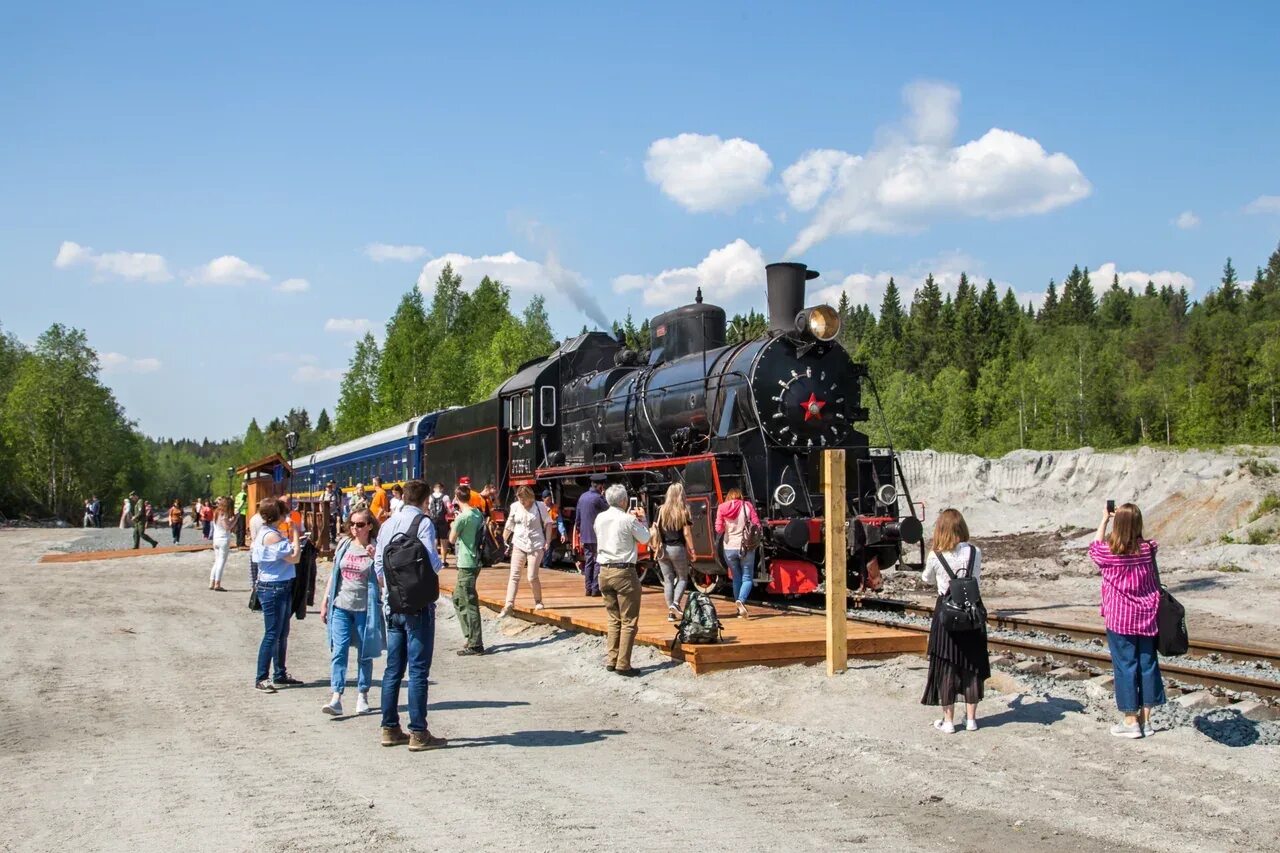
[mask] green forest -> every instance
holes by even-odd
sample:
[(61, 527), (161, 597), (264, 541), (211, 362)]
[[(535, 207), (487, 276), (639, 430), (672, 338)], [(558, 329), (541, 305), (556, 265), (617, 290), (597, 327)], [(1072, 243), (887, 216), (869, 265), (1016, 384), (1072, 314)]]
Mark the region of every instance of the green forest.
[[(882, 418), (868, 384), (863, 402), (874, 411), (868, 429), (875, 444), (997, 455), (1019, 448), (1054, 449), (1148, 445), (1178, 447), (1280, 443), (1280, 253), (1278, 247), (1245, 285), (1228, 258), (1219, 282), (1198, 302), (1182, 291), (1149, 283), (1140, 291), (1092, 280), (1088, 270), (1076, 266), (1059, 282), (1050, 280), (1040, 308), (1020, 304), (1014, 292), (962, 278), (955, 294), (943, 294), (931, 275), (906, 305), (896, 282), (890, 280), (881, 306), (840, 304), (843, 344), (869, 368), (884, 412)], [(141, 434), (99, 378), (99, 362), (83, 331), (54, 324), (29, 348), (0, 328), (0, 515), (78, 520), (86, 496), (103, 498), (108, 519), (131, 488), (155, 502), (227, 493), (233, 484), (228, 469), (283, 449), (285, 433), (297, 432), (301, 454), (381, 429), (426, 411), (483, 400), (523, 362), (551, 351), (557, 345), (541, 295), (516, 315), (506, 286), (486, 276), (469, 292), (452, 268), (444, 267), (429, 304), (416, 286), (406, 293), (388, 322), (381, 346), (371, 333), (359, 341), (340, 385), (334, 416), (295, 408), (261, 426), (253, 419), (242, 436), (222, 440), (154, 439)], [(755, 336), (767, 326), (763, 315), (753, 310), (730, 321), (730, 340)], [(630, 315), (613, 326), (637, 350), (647, 347), (648, 320), (637, 325)]]

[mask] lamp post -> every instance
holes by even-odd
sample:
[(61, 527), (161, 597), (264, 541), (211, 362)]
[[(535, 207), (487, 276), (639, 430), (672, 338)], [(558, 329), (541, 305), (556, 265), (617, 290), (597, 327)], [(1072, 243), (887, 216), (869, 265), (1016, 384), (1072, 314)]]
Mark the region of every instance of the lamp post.
[(227, 482), (228, 486), (227, 491), (227, 496), (232, 497), (233, 476), (235, 471), (234, 467), (229, 467), (226, 469), (227, 477)]
[(290, 431), (284, 437), (289, 469), (287, 487), (290, 494), (292, 493), (291, 480), (294, 454), (298, 445), (298, 436), (296, 432)]
[(206, 501), (211, 495), (211, 483), (213, 476), (212, 474), (205, 474), (206, 482), (206, 486), (205, 495)]

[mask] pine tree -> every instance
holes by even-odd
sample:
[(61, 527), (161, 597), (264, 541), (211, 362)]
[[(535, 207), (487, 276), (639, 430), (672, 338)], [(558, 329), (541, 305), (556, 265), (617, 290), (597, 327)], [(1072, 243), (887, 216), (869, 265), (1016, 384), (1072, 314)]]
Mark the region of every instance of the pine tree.
[(1059, 310), (1059, 302), (1056, 284), (1052, 278), (1047, 288), (1046, 295), (1039, 313), (1038, 318), (1042, 323), (1051, 324), (1057, 321), (1057, 317)]
[(341, 382), (335, 420), (336, 438), (340, 441), (347, 441), (374, 431), (379, 427), (378, 418), (377, 380), (381, 355), (377, 342), (371, 333), (367, 333), (357, 344), (348, 369)]
[(376, 381), (376, 394), (378, 402), (378, 422), (380, 426), (387, 426), (424, 413), (423, 403), (430, 352), (433, 348), (431, 332), (421, 291), (415, 286), (404, 295), (387, 325)]

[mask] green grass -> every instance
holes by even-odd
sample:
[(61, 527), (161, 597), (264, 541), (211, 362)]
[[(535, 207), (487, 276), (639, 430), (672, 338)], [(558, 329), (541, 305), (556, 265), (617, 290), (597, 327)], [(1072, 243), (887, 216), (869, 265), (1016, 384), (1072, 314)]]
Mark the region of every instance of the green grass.
[(1270, 477), (1280, 473), (1280, 469), (1272, 462), (1255, 458), (1250, 458), (1241, 463), (1239, 468), (1258, 478)]
[(1270, 492), (1261, 501), (1250, 516), (1250, 521), (1255, 521), (1260, 518), (1273, 512), (1280, 510), (1280, 493)]
[(1214, 567), (1213, 570), (1224, 573), (1247, 573), (1248, 570), (1234, 563), (1229, 563)]
[(1228, 545), (1231, 544), (1235, 544), (1234, 538), (1229, 534), (1222, 534), (1219, 539), (1219, 543)]
[(1265, 545), (1270, 544), (1277, 539), (1275, 531), (1256, 529), (1249, 531), (1248, 540), (1248, 545)]

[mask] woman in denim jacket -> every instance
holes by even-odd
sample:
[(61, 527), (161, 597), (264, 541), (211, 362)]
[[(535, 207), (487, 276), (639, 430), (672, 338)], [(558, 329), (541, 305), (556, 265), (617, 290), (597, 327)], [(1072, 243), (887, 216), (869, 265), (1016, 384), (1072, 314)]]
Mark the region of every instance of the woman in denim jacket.
[(358, 691), (357, 714), (366, 714), (370, 709), (367, 693), (371, 685), (373, 661), (386, 649), (386, 633), (380, 588), (373, 567), (377, 523), (369, 509), (362, 509), (351, 513), (349, 535), (338, 546), (321, 610), (322, 621), (326, 624), (331, 652), (331, 700), (321, 710), (336, 717), (343, 713), (341, 699), (345, 686), (350, 647), (356, 647), (358, 667)]

